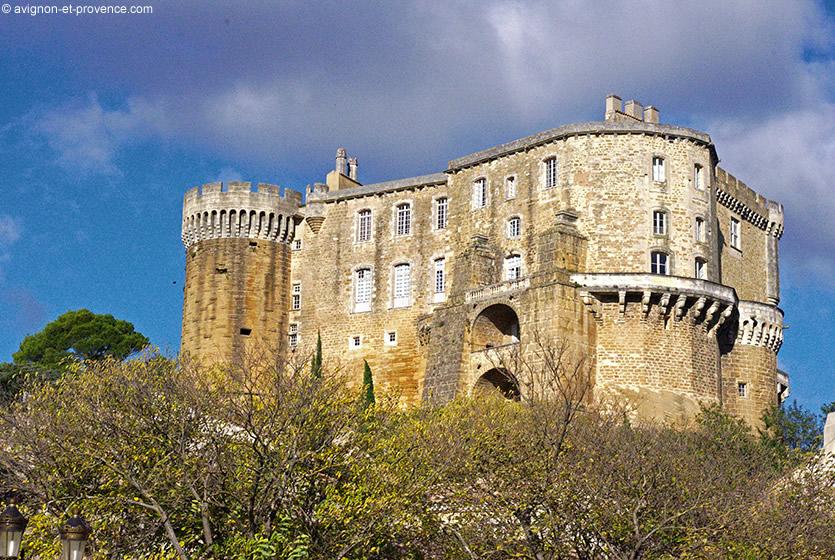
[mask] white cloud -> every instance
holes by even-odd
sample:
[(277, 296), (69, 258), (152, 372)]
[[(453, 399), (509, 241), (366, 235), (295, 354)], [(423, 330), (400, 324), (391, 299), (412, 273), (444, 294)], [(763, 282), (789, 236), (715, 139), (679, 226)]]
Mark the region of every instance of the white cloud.
[(81, 173), (120, 174), (115, 161), (120, 150), (125, 146), (152, 135), (164, 135), (167, 131), (167, 120), (163, 108), (140, 98), (129, 99), (125, 109), (106, 109), (94, 94), (83, 103), (75, 103), (68, 106), (30, 114), (27, 119), (31, 124), (31, 131), (44, 140), (55, 154), (57, 163), (70, 170)]
[(22, 225), (20, 220), (5, 214), (0, 214), (0, 283), (4, 280), (5, 274), (4, 267), (4, 263), (8, 262), (11, 258), (11, 248), (20, 238), (22, 230)]

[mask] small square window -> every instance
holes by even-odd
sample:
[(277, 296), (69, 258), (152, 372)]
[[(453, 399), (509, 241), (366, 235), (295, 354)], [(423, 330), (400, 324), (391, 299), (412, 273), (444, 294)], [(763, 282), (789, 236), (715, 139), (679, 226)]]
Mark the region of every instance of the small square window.
[(294, 251), (298, 251), (302, 249), (302, 240), (300, 239), (294, 239), (292, 245), (292, 250)]
[(361, 336), (359, 335), (354, 335), (350, 337), (349, 342), (349, 348), (354, 349), (360, 348), (362, 344)]
[(397, 346), (397, 335), (396, 331), (386, 331), (384, 335), (384, 344), (387, 346)]
[(746, 382), (739, 382), (738, 385), (738, 396), (741, 398), (747, 398), (748, 396), (748, 387)]
[(252, 331), (250, 328), (240, 328), (240, 330), (239, 331), (242, 336), (250, 336)]

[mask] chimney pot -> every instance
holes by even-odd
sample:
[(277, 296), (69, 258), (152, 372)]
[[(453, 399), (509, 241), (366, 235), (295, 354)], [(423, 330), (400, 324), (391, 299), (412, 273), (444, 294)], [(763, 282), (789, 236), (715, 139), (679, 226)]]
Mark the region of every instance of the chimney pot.
[(643, 119), (645, 122), (657, 124), (660, 122), (660, 114), (658, 109), (651, 105), (644, 108), (643, 115)]
[(349, 176), (353, 181), (358, 181), (358, 159), (355, 157), (351, 157), (348, 160), (348, 164)]
[(336, 163), (335, 170), (343, 175), (347, 175), (347, 155), (346, 151), (344, 147), (339, 147), (336, 152)]

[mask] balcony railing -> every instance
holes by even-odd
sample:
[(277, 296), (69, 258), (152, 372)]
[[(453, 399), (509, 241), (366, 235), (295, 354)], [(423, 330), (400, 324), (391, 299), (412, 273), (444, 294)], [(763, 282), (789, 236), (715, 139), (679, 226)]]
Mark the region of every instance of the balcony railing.
[(505, 293), (518, 291), (530, 287), (530, 277), (525, 277), (519, 279), (507, 281), (467, 292), (465, 295), (465, 302), (469, 303), (488, 299)]

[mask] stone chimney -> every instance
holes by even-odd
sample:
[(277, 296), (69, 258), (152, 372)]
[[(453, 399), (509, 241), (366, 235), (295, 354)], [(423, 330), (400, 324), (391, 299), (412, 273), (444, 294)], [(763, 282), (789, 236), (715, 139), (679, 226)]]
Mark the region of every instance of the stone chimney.
[(660, 120), (660, 115), (658, 109), (651, 105), (644, 108), (643, 115), (643, 120), (648, 123), (658, 124)]
[(606, 98), (605, 112), (604, 116), (605, 120), (613, 120), (616, 114), (622, 112), (622, 101), (620, 97), (614, 94), (609, 94)]
[(358, 181), (358, 159), (355, 157), (349, 157), (348, 160), (348, 172), (349, 170), (348, 176), (355, 181)]
[(643, 115), (644, 111), (641, 103), (633, 99), (634, 100), (629, 100), (625, 103), (624, 112), (627, 115), (639, 121), (643, 121)]
[(827, 416), (824, 431), (824, 449), (829, 452), (835, 454), (835, 412), (830, 412)]
[(344, 147), (339, 147), (336, 152), (336, 163), (335, 170), (339, 173), (343, 175), (347, 175), (347, 155), (346, 151)]

